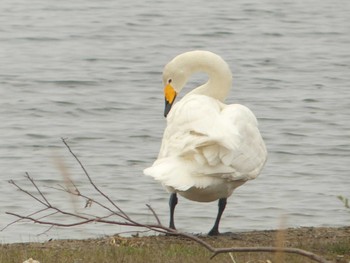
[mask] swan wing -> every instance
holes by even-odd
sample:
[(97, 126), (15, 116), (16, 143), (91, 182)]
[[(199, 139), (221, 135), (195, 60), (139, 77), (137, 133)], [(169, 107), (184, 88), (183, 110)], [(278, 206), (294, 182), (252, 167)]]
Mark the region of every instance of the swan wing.
[(229, 181), (254, 179), (258, 175), (266, 160), (266, 149), (257, 126), (257, 121), (254, 115), (247, 107), (238, 104), (226, 105), (215, 99), (202, 95), (188, 95), (175, 105), (168, 116), (167, 123), (159, 155), (152, 167), (145, 169), (144, 173), (162, 181), (164, 185), (173, 187), (179, 190), (186, 190), (193, 186), (203, 188), (213, 184), (216, 179), (225, 179)]

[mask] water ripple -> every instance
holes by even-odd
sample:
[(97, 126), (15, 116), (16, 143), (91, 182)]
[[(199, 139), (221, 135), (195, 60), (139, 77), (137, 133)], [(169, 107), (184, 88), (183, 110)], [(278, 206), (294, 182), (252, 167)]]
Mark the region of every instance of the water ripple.
[[(0, 143), (0, 165), (4, 182), (0, 187), (2, 203), (0, 211), (26, 212), (33, 207), (29, 200), (7, 185), (6, 180), (15, 179), (29, 187), (22, 176), (26, 170), (35, 177), (40, 185), (49, 186), (62, 184), (62, 174), (55, 168), (54, 159), (60, 156), (72, 177), (82, 190), (97, 199), (97, 194), (90, 186), (79, 166), (61, 143), (61, 137), (66, 138), (93, 178), (110, 196), (143, 222), (150, 219), (149, 212), (144, 204), (149, 203), (155, 208), (162, 222), (168, 220), (168, 194), (158, 182), (142, 175), (142, 170), (153, 163), (158, 153), (166, 121), (163, 117), (162, 67), (174, 56), (184, 51), (201, 48), (217, 52), (225, 58), (233, 71), (234, 86), (227, 102), (247, 105), (257, 115), (261, 131), (269, 151), (269, 158), (263, 173), (255, 180), (237, 189), (230, 199), (222, 220), (222, 231), (272, 229), (277, 227), (281, 215), (287, 215), (288, 226), (348, 225), (349, 214), (335, 196), (349, 193), (350, 123), (349, 59), (348, 54), (350, 39), (347, 20), (350, 11), (347, 5), (335, 5), (329, 1), (279, 2), (269, 3), (257, 1), (159, 1), (155, 6), (140, 0), (126, 2), (120, 1), (72, 1), (68, 2), (36, 1), (29, 5), (23, 0), (16, 1), (2, 0), (4, 11), (0, 18), (1, 32), (0, 113), (2, 139)], [(177, 224), (180, 229), (197, 233), (208, 231), (216, 215), (217, 203), (199, 204), (180, 198), (176, 213)], [(27, 233), (40, 233), (44, 230), (36, 225), (21, 224), (1, 233), (1, 242), (14, 242), (40, 239)], [(83, 238), (118, 232), (114, 227), (94, 225), (81, 229), (57, 230), (57, 238)], [(44, 188), (51, 200), (69, 209), (70, 203), (66, 195)], [(0, 223), (8, 222), (13, 219), (0, 212)], [(199, 85), (204, 78), (198, 77), (189, 86)], [(92, 206), (90, 213), (100, 212)]]

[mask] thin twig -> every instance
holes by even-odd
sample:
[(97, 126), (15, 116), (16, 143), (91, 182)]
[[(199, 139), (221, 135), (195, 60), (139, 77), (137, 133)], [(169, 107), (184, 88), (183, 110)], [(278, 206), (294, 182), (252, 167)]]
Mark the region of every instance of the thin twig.
[(95, 190), (108, 200), (117, 210), (123, 214), (125, 218), (129, 219), (129, 216), (121, 209), (105, 194), (95, 185), (91, 178), (89, 174), (79, 159), (71, 149), (64, 138), (61, 138), (63, 142), (71, 154), (76, 160), (79, 164), (83, 171), (87, 177), (90, 183), (95, 189)]
[[(21, 220), (20, 218), (8, 224), (0, 230), (1, 233), (3, 231), (12, 225), (22, 220), (22, 218)], [(30, 217), (40, 213), (49, 209), (50, 208), (45, 208), (40, 210), (39, 210), (32, 213), (26, 216)]]
[[(28, 195), (43, 205), (47, 208), (54, 210), (59, 213), (63, 215), (67, 215), (73, 217), (79, 218), (80, 219), (89, 220), (89, 218), (81, 216), (81, 215), (75, 213), (67, 212), (55, 206), (51, 206), (51, 205), (48, 201), (48, 203), (42, 201), (32, 194), (26, 190), (21, 187), (13, 181), (9, 182), (14, 185), (21, 191)], [(43, 194), (39, 188), (37, 187), (36, 186), (37, 191), (40, 195), (44, 195)], [(30, 177), (26, 177), (29, 179), (30, 181)], [(33, 182), (32, 180), (31, 182)], [(27, 219), (29, 219), (28, 217)], [(35, 186), (35, 183), (34, 184)]]
[(62, 187), (60, 188), (48, 186), (47, 187), (52, 189), (65, 192), (69, 194), (84, 198), (85, 200), (89, 200), (94, 203), (110, 212), (115, 215), (119, 217), (121, 217), (125, 219), (124, 216), (117, 212), (104, 205), (98, 201), (95, 200), (81, 193), (79, 190), (75, 192), (71, 192), (70, 190), (63, 187), (64, 186), (58, 185)]
[(156, 220), (158, 224), (158, 225), (162, 225), (162, 224), (158, 216), (152, 207), (148, 204), (145, 205), (148, 207), (148, 208), (152, 213)]
[(46, 202), (47, 206), (47, 207), (51, 207), (51, 205), (49, 201), (47, 200), (45, 196), (42, 192), (38, 187), (33, 178), (31, 178), (28, 172), (24, 173), (26, 174), (26, 176), (32, 184), (37, 190), (37, 191), (44, 200)]
[(58, 211), (54, 211), (54, 212), (48, 214), (41, 217), (37, 218), (37, 220), (40, 220), (51, 216), (56, 214), (60, 214), (59, 213)]
[(24, 220), (29, 220), (35, 222), (33, 223), (37, 223), (45, 225), (52, 225), (62, 227), (69, 227), (86, 224), (92, 222), (96, 221), (96, 219), (86, 219), (86, 220), (74, 223), (66, 224), (56, 222), (44, 221), (33, 218), (32, 217), (22, 216), (18, 214), (10, 212), (6, 212), (6, 214), (12, 215)]
[(46, 229), (46, 230), (41, 233), (40, 233), (36, 235), (39, 236), (43, 235), (47, 233), (56, 226), (52, 225), (50, 226)]
[(25, 190), (22, 188), (12, 180), (9, 180), (9, 183), (15, 186), (21, 191), (25, 193), (31, 197), (36, 200), (40, 203), (46, 207), (48, 207), (48, 205), (44, 202), (32, 194), (26, 190)]
[(19, 218), (22, 220), (29, 220), (35, 223), (46, 225), (52, 225), (62, 227), (70, 227), (74, 226), (81, 225), (93, 222), (102, 223), (113, 225), (129, 226), (146, 228), (159, 232), (165, 233), (169, 233), (168, 228), (159, 225), (145, 224), (138, 223), (122, 222), (109, 220), (105, 220), (106, 217), (107, 219), (110, 215), (103, 217), (94, 217), (92, 218), (82, 217), (82, 219), (86, 219), (81, 221), (72, 223), (62, 223), (47, 221), (40, 220), (36, 218), (34, 218), (30, 216), (23, 216), (19, 214), (11, 212), (6, 212), (6, 214), (14, 216)]

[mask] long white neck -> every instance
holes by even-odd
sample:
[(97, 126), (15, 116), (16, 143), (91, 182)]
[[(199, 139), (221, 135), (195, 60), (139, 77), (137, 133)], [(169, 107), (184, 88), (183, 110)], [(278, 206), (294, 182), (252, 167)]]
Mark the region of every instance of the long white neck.
[(199, 72), (204, 72), (208, 74), (209, 80), (203, 85), (193, 90), (186, 95), (193, 94), (197, 94), (206, 95), (217, 99), (223, 102), (226, 98), (231, 88), (232, 84), (232, 74), (230, 69), (227, 63), (219, 56), (215, 54), (208, 51), (193, 51), (184, 53), (175, 58), (181, 65), (183, 69), (184, 74), (187, 79), (193, 74)]

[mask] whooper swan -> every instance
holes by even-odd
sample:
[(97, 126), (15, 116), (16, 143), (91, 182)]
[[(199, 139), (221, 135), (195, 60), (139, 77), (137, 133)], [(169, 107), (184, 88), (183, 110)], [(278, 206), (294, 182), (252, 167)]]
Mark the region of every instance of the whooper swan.
[[(175, 229), (174, 218), (174, 210), (178, 201), (177, 194), (194, 201), (207, 202), (218, 200), (218, 214), (214, 225), (208, 235), (219, 235), (219, 223), (228, 198), (232, 193), (234, 189), (259, 175), (267, 159), (267, 151), (263, 140), (258, 129), (257, 120), (251, 110), (240, 104), (227, 105), (223, 103), (231, 88), (232, 76), (229, 66), (219, 55), (206, 51), (192, 51), (178, 55), (165, 66), (163, 73), (163, 77), (165, 100), (165, 109), (164, 114), (167, 119), (167, 123), (158, 157), (151, 167), (144, 170), (145, 175), (151, 176), (162, 183), (171, 194), (169, 203), (170, 207), (170, 228)], [(188, 93), (178, 102), (174, 104), (175, 99), (185, 85), (191, 75), (197, 72), (206, 72), (209, 78), (207, 82)]]

